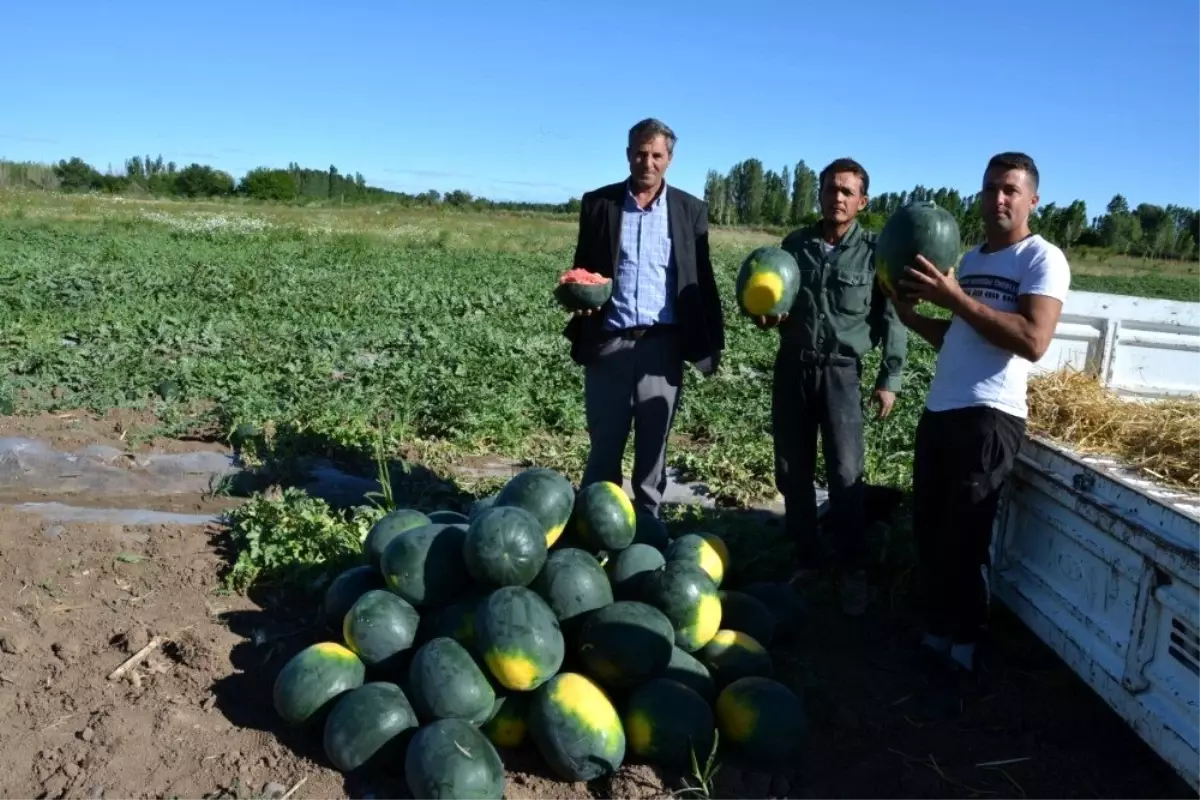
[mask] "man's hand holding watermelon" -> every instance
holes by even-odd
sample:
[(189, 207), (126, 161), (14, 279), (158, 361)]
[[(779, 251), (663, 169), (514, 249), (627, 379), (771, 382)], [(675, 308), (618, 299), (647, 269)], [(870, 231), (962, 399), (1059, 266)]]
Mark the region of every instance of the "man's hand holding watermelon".
[(579, 267), (575, 267), (561, 275), (555, 291), (555, 296), (559, 303), (574, 316), (589, 316), (599, 312), (611, 297), (613, 285), (611, 279)]

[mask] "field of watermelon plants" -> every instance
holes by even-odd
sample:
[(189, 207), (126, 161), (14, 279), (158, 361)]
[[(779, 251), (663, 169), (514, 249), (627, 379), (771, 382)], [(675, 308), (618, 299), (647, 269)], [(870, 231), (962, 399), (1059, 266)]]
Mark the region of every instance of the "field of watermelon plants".
[[(270, 701), (275, 675), (292, 655), (326, 635), (318, 628), (326, 580), (352, 563), (370, 526), (391, 506), (464, 513), (508, 479), (485, 465), (543, 465), (577, 481), (585, 454), (580, 371), (570, 362), (551, 288), (570, 260), (574, 220), (357, 208), (285, 208), (30, 195), (0, 196), (1, 435), (40, 436), (71, 448), (104, 443), (128, 451), (238, 451), (253, 470), (195, 497), (74, 497), (73, 503), (230, 513), (229, 526), (135, 528), (98, 524), (48, 525), (15, 510), (0, 521), (1, 606), (0, 679), (8, 730), (0, 735), (3, 793), (26, 796), (281, 796), (388, 796), (407, 787), (344, 778), (317, 745), (289, 731)], [(507, 758), (509, 796), (661, 797), (692, 787), (685, 796), (1187, 796), (1167, 769), (1060, 664), (1001, 614), (996, 623), (1004, 667), (987, 702), (955, 724), (927, 725), (905, 712), (912, 686), (903, 664), (911, 565), (903, 513), (875, 529), (877, 611), (851, 623), (834, 614), (823, 590), (810, 597), (800, 632), (770, 650), (775, 675), (802, 699), (809, 725), (802, 764), (768, 771), (747, 765), (718, 747), (716, 775), (627, 764), (611, 779), (571, 785), (532, 754)], [(712, 533), (729, 547), (729, 587), (775, 580), (786, 549), (773, 516), (746, 510), (772, 502), (769, 390), (774, 337), (737, 318), (726, 292), (729, 350), (716, 380), (689, 375), (669, 458), (684, 478), (704, 483), (718, 508), (669, 508), (669, 534)], [(868, 479), (879, 486), (907, 487), (913, 427), (932, 368), (932, 352), (914, 340), (906, 387), (890, 420), (868, 423)], [(1194, 272), (1134, 263), (1081, 263), (1076, 287), (1195, 298)], [(344, 511), (293, 486), (315, 456), (370, 477), (387, 467), (387, 491)], [(724, 289), (745, 252), (773, 236), (720, 230), (712, 238)], [(151, 645), (148, 656), (110, 681), (113, 669)], [(31, 497), (8, 486), (0, 499), (8, 505)]]

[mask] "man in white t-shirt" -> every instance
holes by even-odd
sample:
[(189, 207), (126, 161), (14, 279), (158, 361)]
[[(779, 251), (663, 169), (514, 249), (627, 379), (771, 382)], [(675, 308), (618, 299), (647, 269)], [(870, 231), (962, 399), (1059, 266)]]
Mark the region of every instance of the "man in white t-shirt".
[[(986, 566), (998, 500), (1025, 435), (1027, 412), (1026, 394), (1030, 366), (1042, 357), (1051, 342), (1070, 283), (1070, 269), (1062, 250), (1030, 230), (1029, 220), (1038, 202), (1039, 174), (1033, 159), (1022, 153), (1009, 152), (994, 156), (986, 165), (980, 202), (987, 242), (964, 255), (958, 268), (943, 276), (922, 256), (909, 269), (893, 301), (901, 321), (939, 351), (935, 373), (916, 434), (913, 479), (913, 530), (923, 573), (926, 629), (920, 646), (924, 661), (934, 667), (934, 691), (927, 697), (926, 712), (940, 716), (961, 706), (976, 678), (976, 645), (987, 623), (988, 595), (981, 568)], [(913, 306), (921, 300), (951, 311), (950, 321), (920, 315)]]

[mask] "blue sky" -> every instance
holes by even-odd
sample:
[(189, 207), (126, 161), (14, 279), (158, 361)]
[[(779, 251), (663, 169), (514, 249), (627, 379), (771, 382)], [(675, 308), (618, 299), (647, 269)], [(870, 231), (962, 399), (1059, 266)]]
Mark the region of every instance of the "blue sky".
[(49, 161), (77, 154), (103, 169), (139, 152), (213, 164), (239, 176), (252, 166), (300, 164), (361, 172), (374, 184), (405, 190), (461, 188), (490, 197), (558, 201), (625, 176), (624, 137), (633, 121), (655, 115), (674, 127), (680, 139), (668, 180), (701, 194), (706, 173), (754, 155), (776, 170), (803, 159), (815, 169), (844, 154), (864, 162), (876, 192), (946, 184), (973, 192), (987, 157), (1000, 150), (1025, 149), (1042, 168), (1042, 203), (1083, 198), (1094, 217), (1117, 191), (1136, 202), (1200, 205), (1200, 10), (1195, 0), (1144, 0), (1139, 3), (1010, 0), (1004, 4), (863, 0), (850, 4), (755, 0), (579, 3), (569, 0), (457, 2), (254, 0), (181, 3), (0, 0), (4, 31), (0, 71), (7, 78), (0, 118), (0, 157)]

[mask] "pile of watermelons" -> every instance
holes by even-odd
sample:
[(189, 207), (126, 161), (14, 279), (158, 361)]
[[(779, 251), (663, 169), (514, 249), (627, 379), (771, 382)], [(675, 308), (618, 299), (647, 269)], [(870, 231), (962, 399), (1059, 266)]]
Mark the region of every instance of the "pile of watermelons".
[(502, 797), (506, 786), (501, 752), (531, 746), (564, 781), (591, 781), (614, 771), (628, 758), (683, 771), (708, 759), (718, 731), (722, 751), (733, 749), (767, 767), (794, 762), (806, 729), (801, 700), (774, 677), (768, 646), (795, 625), (799, 601), (785, 584), (753, 583), (736, 592), (721, 587), (730, 561), (722, 539), (707, 533), (687, 533), (671, 540), (659, 519), (636, 514), (622, 487), (602, 482), (577, 491), (564, 476), (539, 466), (514, 475), (497, 494), (477, 502), (468, 515), (396, 509), (375, 524), (363, 541), (364, 565), (346, 570), (331, 583), (323, 600), (324, 623), (335, 636), (300, 651), (283, 667), (274, 684), (274, 708), (289, 724), (321, 730), (325, 754), (345, 774), (378, 766), (403, 777), (415, 798)]

